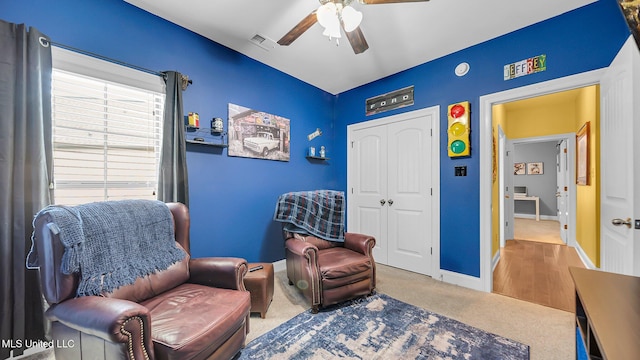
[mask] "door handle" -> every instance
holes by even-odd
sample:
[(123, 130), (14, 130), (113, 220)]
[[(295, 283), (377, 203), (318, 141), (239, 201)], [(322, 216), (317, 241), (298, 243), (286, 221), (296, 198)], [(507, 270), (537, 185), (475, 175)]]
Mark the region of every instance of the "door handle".
[(393, 203), (394, 203), (392, 199), (390, 199), (388, 200), (389, 206), (393, 205)]
[(632, 224), (631, 222), (631, 218), (628, 218), (625, 220), (618, 218), (616, 218), (611, 220), (611, 223), (616, 226), (625, 225), (629, 228), (631, 228)]
[(387, 202), (383, 199), (381, 199), (380, 202), (381, 206), (385, 206), (383, 205)]

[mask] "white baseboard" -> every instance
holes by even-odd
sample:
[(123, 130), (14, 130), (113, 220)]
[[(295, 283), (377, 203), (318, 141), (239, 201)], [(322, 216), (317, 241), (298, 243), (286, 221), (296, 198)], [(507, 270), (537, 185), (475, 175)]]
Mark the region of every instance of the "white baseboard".
[[(434, 276), (433, 278), (444, 282), (480, 291), (484, 291), (482, 284), (481, 279), (476, 277), (444, 270), (440, 270), (440, 276)], [(272, 263), (274, 267), (274, 272), (282, 271), (286, 270), (286, 258)], [(493, 269), (497, 265), (499, 258), (499, 251), (493, 259)]]
[(274, 272), (276, 272), (286, 270), (286, 259), (283, 259), (275, 262), (273, 262)]
[[(516, 218), (530, 219), (534, 219), (536, 218), (535, 214), (531, 214), (515, 213), (514, 216)], [(558, 216), (556, 215), (540, 215), (540, 220), (551, 220), (558, 221)]]
[(480, 291), (484, 291), (483, 288), (482, 283), (480, 278), (458, 273), (453, 272), (445, 270), (440, 270), (440, 280), (444, 282)]
[(492, 262), (492, 274), (495, 269), (500, 259), (501, 251), (499, 251), (501, 250), (497, 251), (495, 256), (493, 257)]
[(597, 268), (591, 261), (578, 242), (576, 242), (575, 247), (579, 257), (586, 268), (591, 269), (597, 269)]

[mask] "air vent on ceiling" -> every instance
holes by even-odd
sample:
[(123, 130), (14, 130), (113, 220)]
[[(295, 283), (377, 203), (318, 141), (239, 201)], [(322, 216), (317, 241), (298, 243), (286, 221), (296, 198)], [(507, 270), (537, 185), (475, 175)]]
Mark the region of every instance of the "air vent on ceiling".
[(251, 43), (263, 49), (268, 51), (274, 48), (276, 43), (271, 39), (270, 39), (265, 36), (259, 34), (255, 34), (250, 40)]

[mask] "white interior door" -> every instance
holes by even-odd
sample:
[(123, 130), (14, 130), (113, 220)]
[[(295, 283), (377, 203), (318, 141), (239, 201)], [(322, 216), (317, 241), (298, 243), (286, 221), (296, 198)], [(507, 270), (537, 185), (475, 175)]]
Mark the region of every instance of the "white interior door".
[(431, 206), (430, 202), (431, 180), (431, 122), (421, 117), (411, 119), (387, 125), (388, 149), (388, 197), (387, 201), (388, 215), (388, 261), (389, 265), (424, 274), (430, 274), (431, 264)]
[(633, 99), (640, 95), (640, 55), (633, 38), (629, 37), (601, 80), (601, 223), (601, 269), (606, 271), (632, 275), (640, 275), (637, 262), (640, 244), (634, 244), (638, 239), (637, 230), (634, 230), (633, 219), (640, 218), (636, 212), (640, 210), (638, 195), (634, 190), (635, 179), (639, 179), (640, 159), (635, 153), (638, 147), (633, 145), (640, 135), (639, 104)]
[(352, 193), (349, 197), (348, 229), (356, 230), (357, 232), (373, 236), (376, 240), (376, 245), (373, 251), (375, 260), (383, 264), (387, 264), (387, 220), (388, 206), (386, 206), (387, 198), (387, 131), (386, 126), (375, 126), (354, 131), (351, 144), (350, 174), (351, 188)]
[(568, 178), (567, 140), (564, 139), (560, 141), (558, 146), (557, 165), (557, 189), (556, 193), (557, 203), (557, 215), (560, 226), (560, 237), (565, 244), (567, 243), (568, 223), (568, 191), (569, 187)]
[(434, 107), (353, 125), (348, 128), (349, 139), (347, 179), (348, 185), (347, 199), (348, 203), (347, 230), (371, 235), (376, 238), (374, 257), (377, 263), (393, 266), (427, 275), (439, 269), (439, 230), (438, 195), (431, 193), (439, 191), (437, 142), (432, 135), (432, 131), (437, 134), (438, 108)]

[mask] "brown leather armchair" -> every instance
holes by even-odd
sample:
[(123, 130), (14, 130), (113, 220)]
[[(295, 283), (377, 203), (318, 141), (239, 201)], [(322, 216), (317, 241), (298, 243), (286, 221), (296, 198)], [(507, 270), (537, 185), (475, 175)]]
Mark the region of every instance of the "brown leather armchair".
[(291, 233), (285, 230), (284, 234), (285, 240), (287, 274), (290, 285), (295, 285), (304, 295), (311, 304), (313, 313), (317, 313), (320, 308), (335, 304), (361, 296), (373, 294), (376, 284), (376, 268), (372, 253), (375, 243), (375, 238), (366, 235), (353, 233), (345, 233), (344, 242), (331, 242), (312, 236)]
[(38, 217), (34, 226), (34, 245), (38, 255), (42, 290), (49, 305), (46, 316), (51, 322), (51, 335), (56, 344), (55, 353), (57, 359), (227, 359), (235, 356), (244, 345), (249, 328), (250, 294), (244, 289), (243, 278), (248, 268), (246, 260), (238, 258), (190, 258), (189, 247), (189, 233), (190, 219), (188, 209), (182, 203), (168, 203), (174, 225), (176, 241), (187, 253), (186, 257), (165, 270), (137, 279), (133, 284), (119, 287), (112, 292), (96, 296), (76, 297), (79, 274), (64, 275), (60, 266), (65, 248), (49, 224), (52, 220), (46, 216)]

